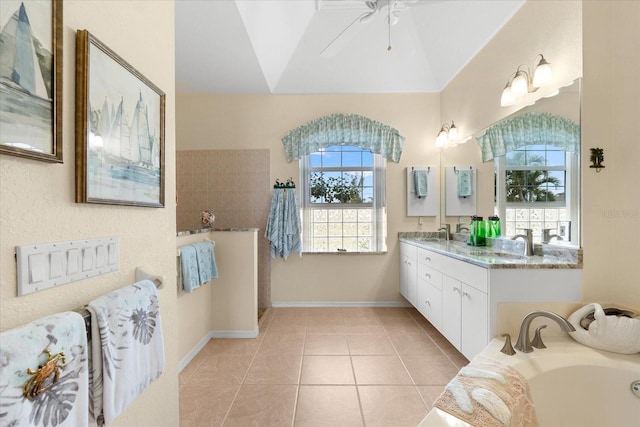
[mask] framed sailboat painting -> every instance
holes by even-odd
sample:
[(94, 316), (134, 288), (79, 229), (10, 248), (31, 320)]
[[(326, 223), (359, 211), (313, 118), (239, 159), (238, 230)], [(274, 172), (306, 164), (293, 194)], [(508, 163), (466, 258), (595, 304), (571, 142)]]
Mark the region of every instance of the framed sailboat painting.
[(62, 0), (1, 0), (0, 5), (0, 153), (43, 161), (62, 163), (62, 77), (63, 23)]
[(153, 207), (164, 207), (165, 177), (165, 94), (133, 67), (86, 30), (78, 30), (76, 38), (77, 49), (76, 110), (76, 202)]

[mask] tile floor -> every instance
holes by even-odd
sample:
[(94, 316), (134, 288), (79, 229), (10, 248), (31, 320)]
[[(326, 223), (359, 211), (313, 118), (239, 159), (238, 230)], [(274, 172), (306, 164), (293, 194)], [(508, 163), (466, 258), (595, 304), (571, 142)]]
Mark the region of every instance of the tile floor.
[(180, 423), (181, 427), (238, 426), (368, 426), (416, 426), (424, 417), (447, 383), (468, 361), (413, 308), (279, 308), (267, 310), (260, 320), (260, 335), (255, 339), (212, 339), (180, 374)]

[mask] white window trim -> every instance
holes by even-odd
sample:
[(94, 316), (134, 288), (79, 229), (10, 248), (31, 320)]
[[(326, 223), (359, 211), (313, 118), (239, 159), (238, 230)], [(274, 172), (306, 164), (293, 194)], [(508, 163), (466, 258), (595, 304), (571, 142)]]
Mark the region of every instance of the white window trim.
[[(374, 246), (371, 251), (361, 252), (359, 253), (386, 253), (387, 249), (386, 197), (386, 159), (380, 154), (372, 153), (373, 157), (373, 180), (374, 198), (373, 203), (361, 204), (351, 204), (347, 205), (339, 204), (320, 204), (312, 206), (309, 202), (310, 198), (309, 174), (311, 169), (309, 162), (310, 155), (305, 155), (301, 157), (299, 164), (299, 179), (301, 191), (301, 201), (300, 205), (302, 224), (302, 249), (303, 253), (337, 253), (333, 251), (308, 251), (309, 243), (308, 237), (312, 235), (311, 228), (313, 222), (311, 219), (313, 208), (330, 209), (343, 209), (369, 207), (373, 210), (373, 235)], [(333, 168), (337, 171), (347, 169), (345, 168)], [(338, 252), (341, 253), (355, 253), (353, 252)], [(351, 168), (351, 170), (356, 170), (359, 168)]]
[[(565, 152), (566, 165), (565, 197), (565, 201), (564, 206), (569, 209), (570, 214), (571, 228), (571, 239), (561, 243), (573, 246), (579, 247), (580, 237), (580, 194), (579, 153)], [(495, 163), (496, 183), (497, 187), (496, 192), (496, 213), (501, 219), (501, 229), (506, 230), (504, 222), (507, 207), (506, 198), (506, 171), (507, 169), (505, 155), (494, 159)], [(537, 208), (551, 208), (560, 207), (559, 203), (551, 202), (546, 203), (523, 203), (516, 205), (520, 207), (532, 209)], [(545, 168), (547, 170), (563, 170), (565, 168), (552, 166)], [(539, 170), (539, 167), (531, 167), (531, 170)], [(508, 207), (516, 207), (514, 203)], [(557, 243), (554, 239), (553, 244)]]

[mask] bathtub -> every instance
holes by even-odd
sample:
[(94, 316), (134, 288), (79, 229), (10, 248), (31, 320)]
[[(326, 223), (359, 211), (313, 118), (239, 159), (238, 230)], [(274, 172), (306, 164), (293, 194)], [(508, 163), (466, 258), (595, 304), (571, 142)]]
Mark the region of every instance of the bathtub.
[[(504, 343), (503, 339), (495, 339), (483, 350), (482, 355), (495, 359), (513, 366), (528, 380), (540, 427), (623, 427), (640, 425), (640, 399), (631, 392), (631, 383), (640, 380), (640, 354), (625, 355), (596, 350), (578, 343), (568, 337), (545, 337), (546, 349), (537, 349), (527, 354), (519, 352), (513, 356), (505, 355), (499, 351)], [(466, 427), (470, 425), (435, 407), (418, 426), (423, 427)]]

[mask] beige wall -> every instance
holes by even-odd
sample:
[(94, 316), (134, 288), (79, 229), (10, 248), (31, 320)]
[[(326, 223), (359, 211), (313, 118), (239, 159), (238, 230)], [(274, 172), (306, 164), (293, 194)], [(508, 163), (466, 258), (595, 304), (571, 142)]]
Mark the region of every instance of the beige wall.
[[(439, 165), (439, 152), (433, 145), (434, 135), (440, 123), (439, 112), (439, 96), (435, 94), (399, 94), (395, 95), (333, 95), (287, 96), (217, 95), (177, 95), (177, 131), (181, 150), (240, 149), (268, 148), (270, 152), (271, 183), (291, 177), (298, 182), (298, 162), (288, 162), (280, 139), (290, 130), (318, 117), (336, 113), (352, 113), (359, 114), (395, 127), (407, 138), (400, 163), (387, 162), (388, 248), (388, 253), (383, 255), (305, 255), (301, 258), (291, 257), (285, 262), (279, 259), (272, 261), (271, 298), (274, 303), (283, 302), (404, 302), (398, 291), (398, 261), (397, 232), (419, 230), (418, 218), (406, 218), (405, 167), (413, 165)], [(439, 218), (424, 218), (423, 230), (435, 230), (439, 223)]]
[[(144, 1), (76, 1), (64, 0), (63, 154), (65, 164), (49, 164), (2, 155), (0, 161), (0, 329), (5, 330), (56, 312), (78, 308), (96, 297), (133, 282), (135, 266), (143, 266), (147, 271), (166, 277), (168, 281), (160, 292), (160, 303), (165, 343), (166, 363), (163, 375), (146, 390), (112, 425), (117, 426), (143, 426), (178, 425), (177, 335), (175, 277), (175, 145), (174, 6), (173, 1), (154, 2)], [(160, 209), (76, 204), (74, 192), (74, 159), (75, 33), (76, 29), (86, 29), (125, 59), (166, 93), (166, 208)], [(15, 245), (61, 241), (119, 235), (120, 249), (120, 271), (17, 298), (16, 281)]]
[[(561, 84), (583, 75), (582, 134), (582, 244), (584, 253), (583, 300), (640, 305), (640, 283), (632, 266), (640, 260), (640, 199), (633, 196), (637, 170), (640, 160), (640, 145), (635, 142), (640, 131), (640, 84), (634, 71), (640, 64), (640, 32), (637, 25), (640, 20), (640, 1), (542, 1), (534, 0), (526, 3), (513, 18), (494, 38), (442, 92), (442, 118), (454, 118), (466, 134), (476, 133), (519, 107), (499, 107), (499, 97), (509, 75), (521, 63), (529, 63), (541, 51), (552, 64), (556, 83)], [(479, 187), (484, 202), (480, 212), (491, 209), (493, 163), (479, 164), (480, 150), (474, 142), (443, 152), (443, 165), (464, 159), (475, 159), (481, 172)], [(589, 148), (604, 147), (606, 169), (599, 173), (589, 168)], [(484, 85), (475, 85), (480, 76)], [(536, 92), (531, 98), (540, 97)]]
[[(640, 1), (622, 1), (602, 2), (586, 1), (583, 8), (584, 24), (584, 83), (582, 116), (583, 196), (584, 300), (607, 301), (630, 304), (640, 307), (640, 282), (637, 269), (640, 258), (640, 200), (637, 187), (640, 161), (640, 81), (636, 72), (640, 66)], [(590, 148), (603, 148), (606, 168), (599, 173), (589, 167)]]

